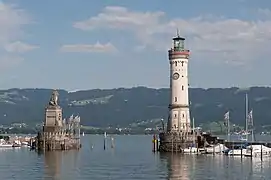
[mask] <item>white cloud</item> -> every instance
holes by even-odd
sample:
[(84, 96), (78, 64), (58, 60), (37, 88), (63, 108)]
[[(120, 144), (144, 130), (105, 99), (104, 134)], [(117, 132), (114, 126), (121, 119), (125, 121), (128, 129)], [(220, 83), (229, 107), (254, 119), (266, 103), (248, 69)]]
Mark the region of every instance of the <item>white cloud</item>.
[(16, 41), (16, 42), (8, 44), (9, 45), (5, 45), (5, 47), (4, 47), (6, 51), (11, 52), (18, 53), (22, 53), (26, 52), (39, 48), (39, 47), (35, 45), (31, 45), (18, 41)]
[[(75, 22), (73, 26), (76, 28), (87, 31), (96, 29), (105, 28), (120, 30), (120, 29), (132, 31), (140, 42), (140, 44), (136, 47), (144, 47), (158, 49), (164, 51), (171, 46), (170, 38), (173, 36), (177, 28), (179, 28), (182, 35), (186, 37), (188, 46), (192, 52), (192, 58), (217, 61), (222, 59), (227, 63), (231, 63), (237, 65), (242, 65), (247, 62), (254, 60), (258, 60), (258, 55), (271, 55), (269, 48), (271, 45), (271, 19), (252, 21), (237, 19), (231, 19), (223, 17), (217, 17), (212, 15), (195, 17), (186, 19), (179, 18), (171, 19), (167, 19), (165, 12), (140, 12), (130, 11), (124, 7), (106, 7), (102, 12), (95, 16), (83, 21)], [(264, 10), (265, 14), (269, 12), (268, 10)]]
[(31, 23), (31, 20), (27, 13), (24, 10), (20, 9), (14, 5), (12, 5), (4, 4), (1, 0), (0, 3), (0, 45), (6, 44), (18, 39), (18, 38), (22, 37), (23, 34), (22, 27), (23, 26), (27, 24)]
[[(30, 17), (27, 13), (27, 12), (17, 6), (13, 4), (8, 4), (4, 3), (0, 0), (0, 50), (2, 52), (1, 50), (6, 50), (10, 53), (15, 52), (21, 52), (33, 49), (33, 47), (29, 45), (27, 45), (19, 41), (25, 35), (23, 30), (23, 26), (31, 23), (32, 21)], [(4, 67), (10, 67), (10, 65), (14, 65), (21, 61), (23, 58), (11, 55), (4, 55), (4, 57), (0, 58), (0, 63), (1, 69)]]
[(76, 22), (73, 26), (80, 29), (85, 30), (90, 30), (94, 29), (98, 27), (107, 27), (119, 29), (128, 29), (126, 28), (132, 29), (135, 27), (140, 27), (144, 28), (148, 24), (150, 27), (153, 23), (155, 25), (159, 22), (155, 21), (160, 19), (157, 18), (164, 16), (164, 12), (145, 13), (137, 12), (131, 12), (127, 9), (123, 7), (111, 6), (107, 7), (105, 7), (104, 11), (96, 16), (97, 17), (92, 17), (89, 19), (85, 21)]
[(115, 52), (118, 50), (110, 43), (104, 44), (100, 44), (98, 41), (97, 43), (92, 45), (93, 44), (76, 44), (64, 45), (59, 49), (63, 52), (77, 52), (94, 53), (92, 52), (99, 53), (110, 53)]

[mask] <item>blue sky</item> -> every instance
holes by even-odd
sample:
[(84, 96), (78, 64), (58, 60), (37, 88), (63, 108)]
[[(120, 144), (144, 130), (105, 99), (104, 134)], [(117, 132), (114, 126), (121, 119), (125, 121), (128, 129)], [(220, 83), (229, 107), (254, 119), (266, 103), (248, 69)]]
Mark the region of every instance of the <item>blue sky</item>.
[(48, 0), (44, 1), (30, 0), (0, 0), (0, 88), (3, 89), (16, 87), (21, 88), (31, 87), (44, 88), (61, 88), (69, 90), (100, 88), (109, 88), (143, 86), (154, 87), (169, 87), (169, 65), (167, 57), (167, 50), (171, 45), (171, 38), (175, 35), (177, 27), (186, 39), (186, 46), (192, 51), (189, 67), (190, 87), (227, 87), (236, 86), (241, 87), (256, 86), (270, 86), (270, 73), (271, 61), (269, 61), (271, 53), (271, 0), (206, 0), (202, 1), (196, 0), (173, 0), (169, 1), (155, 0), (127, 0), (102, 1), (98, 0)]

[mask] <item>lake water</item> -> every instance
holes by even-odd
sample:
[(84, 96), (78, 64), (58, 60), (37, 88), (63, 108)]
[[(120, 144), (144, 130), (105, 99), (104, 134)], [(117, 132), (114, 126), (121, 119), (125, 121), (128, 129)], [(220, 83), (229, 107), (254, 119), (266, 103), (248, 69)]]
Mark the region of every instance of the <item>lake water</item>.
[(184, 180), (239, 180), (249, 179), (253, 180), (262, 179), (271, 179), (271, 160), (267, 159), (259, 160), (261, 159), (255, 159), (235, 157), (229, 157), (218, 155), (180, 155), (173, 153), (165, 154), (151, 153), (151, 141), (152, 137), (143, 135), (135, 136), (114, 136), (115, 140), (115, 149), (111, 149), (109, 138), (107, 144), (107, 149), (103, 150), (103, 135), (85, 135), (81, 140), (83, 145), (82, 149), (78, 151), (54, 152), (48, 152), (44, 154), (38, 154), (34, 151), (30, 151), (26, 148), (14, 149), (0, 149), (0, 180), (39, 180), (43, 179), (54, 180), (104, 180), (108, 179), (117, 180), (123, 179), (124, 180), (157, 180), (161, 179)]

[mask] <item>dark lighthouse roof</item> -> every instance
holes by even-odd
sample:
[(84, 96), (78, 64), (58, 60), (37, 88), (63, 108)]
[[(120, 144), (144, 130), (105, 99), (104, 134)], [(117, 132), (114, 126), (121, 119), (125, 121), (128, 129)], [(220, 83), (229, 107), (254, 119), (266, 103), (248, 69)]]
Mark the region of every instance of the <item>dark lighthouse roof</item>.
[(184, 37), (180, 37), (178, 34), (178, 36), (173, 38), (174, 41), (178, 41), (183, 40), (184, 42), (185, 38)]

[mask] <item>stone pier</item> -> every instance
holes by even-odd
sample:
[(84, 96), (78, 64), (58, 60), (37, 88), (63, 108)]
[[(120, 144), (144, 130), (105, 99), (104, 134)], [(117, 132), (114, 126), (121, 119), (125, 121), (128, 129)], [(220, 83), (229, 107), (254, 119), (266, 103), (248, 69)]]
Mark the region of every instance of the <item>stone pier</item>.
[[(160, 143), (159, 150), (161, 152), (182, 152), (183, 150), (183, 149), (198, 145), (197, 142), (197, 138), (192, 134), (188, 134), (173, 132), (164, 132), (159, 134)], [(195, 137), (195, 141), (194, 139)]]

